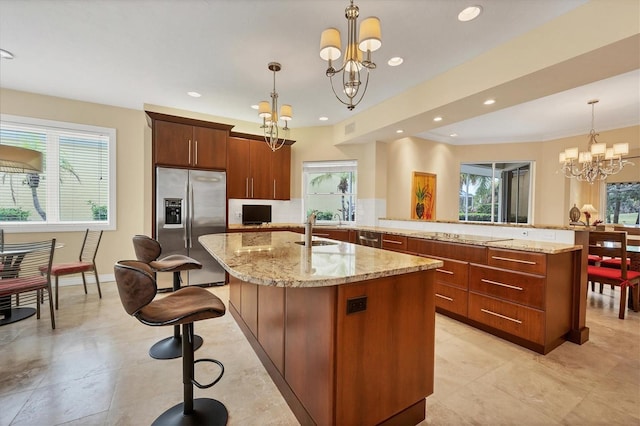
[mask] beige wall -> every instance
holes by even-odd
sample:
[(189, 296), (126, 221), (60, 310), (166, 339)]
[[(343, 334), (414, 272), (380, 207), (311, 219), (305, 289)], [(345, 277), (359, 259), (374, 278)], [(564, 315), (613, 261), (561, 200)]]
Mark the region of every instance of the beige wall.
[[(0, 89), (0, 113), (113, 128), (116, 128), (117, 148), (116, 158), (117, 200), (117, 230), (104, 232), (96, 265), (100, 274), (112, 274), (114, 264), (117, 260), (134, 258), (131, 237), (137, 233), (149, 232), (150, 228), (145, 226), (145, 218), (150, 217), (149, 209), (140, 201), (145, 198), (145, 183), (150, 175), (150, 168), (146, 165), (151, 160), (146, 158), (144, 150), (145, 133), (147, 126), (143, 111), (133, 110), (9, 90)], [(83, 236), (83, 232), (58, 232), (54, 233), (6, 234), (6, 241), (31, 241), (56, 238), (58, 242), (64, 243), (64, 248), (56, 250), (54, 262), (63, 262), (77, 260)]]
[[(491, 161), (535, 161), (534, 197), (534, 225), (568, 225), (568, 211), (575, 202), (579, 207), (588, 202), (599, 208), (603, 199), (603, 184), (590, 185), (565, 178), (559, 171), (558, 154), (568, 147), (577, 146), (582, 150), (587, 150), (588, 139), (586, 134), (573, 137), (542, 142), (453, 146), (416, 138), (406, 138), (397, 140), (389, 144), (388, 150), (387, 199), (387, 216), (391, 218), (410, 218), (410, 190), (412, 171), (419, 171), (437, 174), (437, 196), (436, 216), (438, 220), (457, 220), (460, 163)], [(626, 142), (630, 144), (630, 159), (637, 165), (626, 167), (623, 172), (608, 179), (608, 182), (639, 181), (640, 174), (640, 126), (624, 128), (600, 132), (599, 141), (609, 143)]]
[[(410, 192), (412, 171), (437, 173), (437, 200), (436, 217), (440, 220), (456, 220), (458, 207), (459, 166), (460, 162), (532, 160), (536, 162), (535, 197), (535, 223), (559, 225), (568, 223), (568, 211), (573, 203), (580, 205), (589, 202), (597, 206), (599, 202), (599, 188), (588, 185), (578, 185), (558, 173), (557, 154), (569, 146), (586, 147), (586, 135), (543, 142), (466, 146), (456, 146), (413, 138), (403, 138), (390, 143), (372, 141), (368, 143), (335, 145), (332, 139), (333, 129), (329, 127), (293, 129), (291, 137), (297, 141), (292, 148), (292, 198), (300, 198), (302, 191), (302, 161), (317, 160), (356, 159), (359, 165), (358, 198), (387, 199), (386, 217), (410, 218)], [(117, 135), (117, 230), (105, 232), (97, 267), (101, 274), (110, 274), (115, 260), (135, 257), (130, 238), (137, 233), (151, 233), (151, 132), (143, 111), (133, 110), (2, 89), (0, 93), (0, 113), (116, 128)], [(609, 143), (625, 141), (631, 143), (635, 165), (614, 178), (619, 181), (639, 180), (640, 173), (640, 126), (600, 132), (600, 140)], [(77, 232), (9, 234), (7, 240), (35, 240), (55, 237), (66, 246), (56, 252), (55, 262), (73, 261), (80, 248), (82, 234)], [(256, 124), (168, 108), (144, 105), (148, 110), (237, 125), (234, 130), (254, 134)]]

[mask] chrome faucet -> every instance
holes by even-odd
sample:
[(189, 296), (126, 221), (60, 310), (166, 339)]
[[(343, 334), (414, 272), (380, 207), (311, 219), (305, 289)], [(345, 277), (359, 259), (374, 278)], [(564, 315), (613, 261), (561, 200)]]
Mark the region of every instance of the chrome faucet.
[(315, 225), (316, 219), (316, 212), (313, 212), (308, 215), (305, 225), (305, 245), (309, 248), (311, 247), (312, 243), (313, 226)]
[(338, 212), (333, 214), (332, 220), (335, 220), (337, 216), (338, 222), (338, 225), (342, 225), (342, 215)]

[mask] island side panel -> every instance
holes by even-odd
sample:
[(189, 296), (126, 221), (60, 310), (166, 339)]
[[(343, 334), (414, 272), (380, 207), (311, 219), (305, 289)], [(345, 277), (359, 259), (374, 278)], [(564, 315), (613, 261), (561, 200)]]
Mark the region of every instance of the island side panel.
[[(340, 286), (338, 292), (337, 319), (336, 368), (336, 424), (372, 425), (381, 423), (413, 406), (418, 407), (417, 416), (410, 423), (415, 424), (424, 419), (425, 398), (433, 392), (435, 319), (434, 270), (430, 270)], [(347, 299), (367, 296), (366, 310), (355, 313), (347, 314)]]
[(257, 286), (258, 290), (258, 316), (257, 320), (258, 330), (258, 341), (280, 373), (284, 376), (284, 339), (285, 335), (284, 331), (285, 327), (285, 289), (281, 287)]
[(285, 294), (286, 302), (285, 331), (285, 380), (317, 425), (334, 425), (334, 403), (335, 381), (334, 348), (337, 286), (304, 288), (286, 288)]

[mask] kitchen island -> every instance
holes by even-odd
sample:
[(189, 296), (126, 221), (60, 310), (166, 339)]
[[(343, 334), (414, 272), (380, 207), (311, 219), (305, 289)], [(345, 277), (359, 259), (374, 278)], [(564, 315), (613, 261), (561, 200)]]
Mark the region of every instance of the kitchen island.
[(303, 235), (285, 231), (218, 234), (202, 236), (199, 241), (229, 274), (230, 294), (229, 309), (301, 424), (350, 424), (365, 425), (388, 424), (417, 424), (425, 418), (425, 398), (433, 392), (435, 314), (434, 279), (435, 269), (443, 265), (442, 261), (317, 238), (311, 248), (302, 245)]

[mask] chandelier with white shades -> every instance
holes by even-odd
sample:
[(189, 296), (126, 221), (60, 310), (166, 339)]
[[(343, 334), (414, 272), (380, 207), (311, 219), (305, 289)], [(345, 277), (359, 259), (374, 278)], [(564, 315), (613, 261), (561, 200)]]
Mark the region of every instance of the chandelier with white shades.
[[(264, 101), (259, 102), (258, 107), (259, 117), (263, 119), (263, 123), (261, 127), (264, 132), (264, 137), (265, 141), (272, 151), (274, 152), (283, 146), (288, 138), (289, 132), (288, 122), (292, 119), (292, 105), (283, 104), (278, 117), (278, 96), (275, 85), (275, 74), (282, 69), (281, 64), (276, 62), (269, 62), (268, 69), (273, 72), (273, 90), (270, 95), (271, 99), (271, 103)], [(278, 124), (279, 118), (284, 122), (284, 127)]]
[(629, 161), (622, 158), (629, 153), (629, 143), (616, 143), (611, 147), (607, 147), (606, 143), (597, 142), (596, 137), (600, 135), (594, 131), (594, 105), (600, 101), (592, 100), (587, 103), (592, 107), (591, 130), (589, 134), (588, 151), (579, 151), (578, 147), (569, 148), (559, 154), (559, 161), (562, 167), (562, 171), (567, 178), (575, 178), (580, 181), (585, 181), (592, 184), (597, 181), (605, 180), (608, 176), (619, 173), (626, 165), (634, 165)]
[[(337, 28), (327, 28), (321, 33), (320, 57), (329, 63), (325, 74), (329, 77), (333, 92), (337, 99), (351, 110), (361, 101), (367, 89), (369, 78), (369, 70), (376, 68), (376, 64), (371, 60), (371, 53), (381, 48), (381, 37), (380, 20), (376, 17), (368, 17), (362, 21), (358, 39), (356, 35), (357, 19), (359, 15), (359, 9), (351, 0), (349, 5), (345, 10), (345, 16), (348, 22), (347, 36), (348, 38), (341, 68), (335, 69), (333, 62), (342, 56), (340, 33)], [(340, 73), (342, 77), (335, 80), (342, 80), (342, 84), (336, 89), (333, 77)]]

